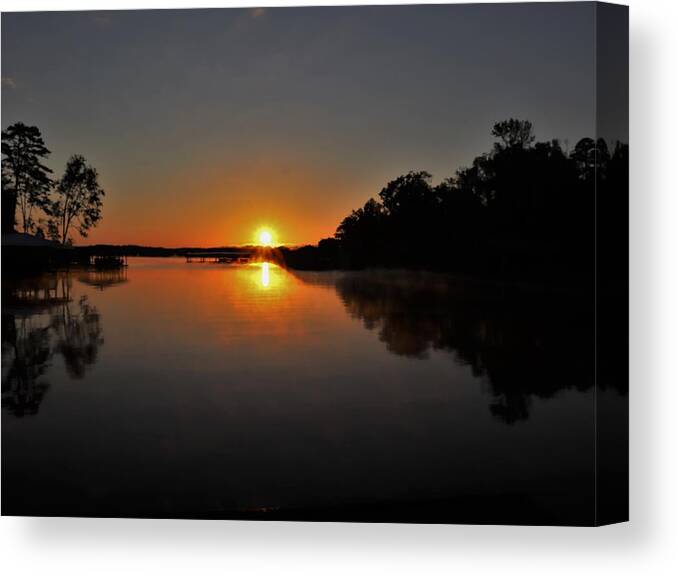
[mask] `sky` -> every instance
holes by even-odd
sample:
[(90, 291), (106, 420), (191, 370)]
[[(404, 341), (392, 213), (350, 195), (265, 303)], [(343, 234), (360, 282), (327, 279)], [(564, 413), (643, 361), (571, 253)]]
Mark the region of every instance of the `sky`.
[(314, 243), (333, 234), (341, 219), (378, 192), (388, 181), (411, 170), (428, 170), (438, 183), (492, 147), (491, 124), (510, 117), (532, 120), (538, 140), (558, 138), (571, 148), (582, 137), (595, 134), (594, 8), (592, 3), (360, 7), (24, 13), (2, 13), (2, 128), (19, 121), (39, 127), (52, 154), (47, 163), (59, 176), (70, 154), (83, 154), (97, 169), (106, 195), (102, 222), (83, 243), (131, 243), (158, 246), (216, 246), (249, 243), (263, 226), (273, 230), (275, 243)]

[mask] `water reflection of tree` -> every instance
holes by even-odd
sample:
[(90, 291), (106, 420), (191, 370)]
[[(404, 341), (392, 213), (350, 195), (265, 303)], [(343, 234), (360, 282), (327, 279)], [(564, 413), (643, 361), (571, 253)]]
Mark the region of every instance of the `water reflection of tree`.
[(426, 358), (432, 349), (453, 352), (459, 362), (470, 367), (474, 375), (485, 380), (489, 387), (491, 412), (504, 422), (511, 423), (528, 418), (531, 397), (549, 398), (561, 390), (572, 388), (585, 391), (593, 385), (593, 339), (592, 312), (573, 296), (526, 289), (490, 287), (485, 285), (450, 281), (440, 274), (384, 273), (349, 274), (337, 280), (336, 288), (350, 315), (361, 320), (367, 329), (376, 330), (389, 351), (395, 354), (415, 358)]
[(2, 345), (2, 406), (15, 416), (36, 414), (49, 385), (44, 376), (56, 354), (63, 358), (68, 374), (73, 378), (81, 378), (88, 367), (96, 362), (98, 350), (103, 343), (100, 315), (84, 296), (75, 303), (71, 296), (71, 277), (66, 273), (56, 273), (35, 278), (18, 280), (12, 279), (3, 282)]
[(69, 375), (74, 378), (82, 378), (87, 368), (96, 362), (99, 347), (103, 344), (100, 316), (96, 308), (88, 303), (87, 298), (83, 296), (79, 301), (77, 307), (66, 305), (55, 307), (51, 312), (51, 327), (55, 337), (54, 350), (63, 357)]
[(2, 314), (2, 360), (3, 364), (2, 385), (2, 406), (17, 417), (36, 413), (49, 385), (41, 379), (48, 366), (52, 355), (49, 343), (49, 327), (35, 326), (32, 317), (17, 317), (12, 314)]

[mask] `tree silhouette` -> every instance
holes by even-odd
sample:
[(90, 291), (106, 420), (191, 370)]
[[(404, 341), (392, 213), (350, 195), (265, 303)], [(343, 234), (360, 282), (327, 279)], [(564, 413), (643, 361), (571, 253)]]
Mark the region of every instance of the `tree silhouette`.
[(355, 267), (366, 266), (382, 260), (386, 249), (383, 244), (384, 234), (383, 226), (385, 221), (385, 211), (383, 206), (373, 199), (369, 199), (363, 207), (354, 211), (340, 223), (335, 236), (345, 246), (347, 254), (351, 254), (352, 260), (351, 264)]
[(517, 148), (527, 148), (533, 143), (535, 138), (533, 134), (532, 126), (531, 122), (511, 118), (511, 119), (499, 122), (494, 125), (492, 131), (492, 135), (500, 139), (502, 142), (495, 145), (498, 149)]
[(92, 166), (88, 165), (84, 157), (80, 155), (74, 155), (69, 159), (64, 174), (58, 183), (56, 189), (56, 198), (51, 204), (50, 208), (49, 233), (52, 238), (66, 244), (71, 241), (69, 234), (73, 230), (77, 231), (82, 237), (86, 237), (89, 230), (97, 224), (101, 218), (102, 200), (105, 193), (98, 183), (98, 173)]
[(590, 246), (594, 231), (593, 208), (597, 190), (628, 188), (628, 145), (616, 142), (612, 154), (603, 139), (582, 138), (568, 156), (557, 140), (536, 143), (530, 121), (512, 118), (494, 125), (491, 133), (498, 139), (490, 151), (475, 158), (469, 167), (460, 168), (455, 175), (434, 186), (426, 171), (410, 172), (391, 181), (361, 208), (355, 210), (340, 223), (335, 234), (337, 244), (320, 256), (320, 248), (308, 246), (300, 250), (282, 250), (282, 257), (291, 267), (312, 268), (346, 267), (354, 269), (376, 267), (442, 270), (496, 279), (551, 283), (580, 284), (590, 278), (593, 271), (593, 251)]
[(428, 250), (421, 251), (422, 247), (429, 247), (435, 244), (437, 227), (437, 196), (431, 184), (431, 174), (423, 171), (409, 173), (390, 182), (378, 193), (386, 215), (384, 227), (388, 242), (388, 254), (393, 261), (401, 265), (414, 266), (431, 263)]
[(46, 147), (39, 129), (19, 122), (10, 126), (2, 132), (2, 181), (3, 215), (2, 228), (3, 232), (13, 232), (16, 224), (16, 208), (19, 207), (23, 232), (29, 232), (34, 228), (33, 211), (36, 208), (46, 210), (49, 205), (49, 194), (52, 182), (49, 176), (52, 171), (41, 162), (51, 153)]

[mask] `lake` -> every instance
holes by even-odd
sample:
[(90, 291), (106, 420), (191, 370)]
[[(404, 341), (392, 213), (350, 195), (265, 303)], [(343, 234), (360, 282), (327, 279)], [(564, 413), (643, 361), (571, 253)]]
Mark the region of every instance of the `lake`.
[[(6, 514), (446, 522), (592, 523), (594, 490), (593, 329), (589, 310), (564, 291), (488, 285), (431, 273), (390, 271), (300, 273), (265, 263), (245, 265), (187, 264), (183, 259), (130, 259), (129, 268), (118, 271), (75, 270), (2, 281), (2, 513)], [(611, 405), (622, 404), (624, 391), (604, 390)]]

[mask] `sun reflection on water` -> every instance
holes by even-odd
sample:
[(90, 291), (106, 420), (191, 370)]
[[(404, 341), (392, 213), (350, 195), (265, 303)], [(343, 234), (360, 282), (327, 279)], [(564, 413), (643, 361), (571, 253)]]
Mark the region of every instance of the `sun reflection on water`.
[(287, 292), (290, 287), (291, 279), (288, 273), (274, 263), (268, 262), (258, 262), (243, 266), (236, 277), (243, 281), (249, 288), (249, 292), (254, 291), (254, 293), (266, 293), (266, 298), (277, 297), (283, 292)]

